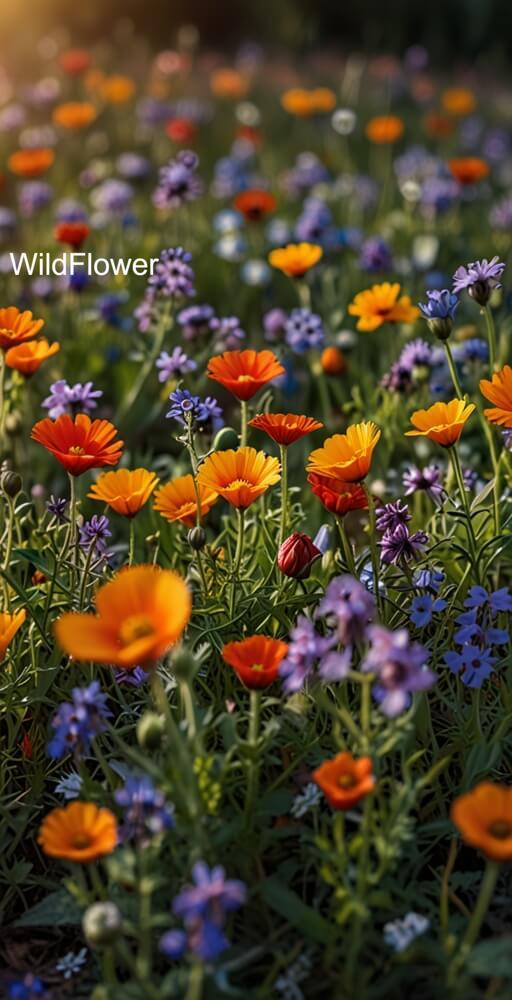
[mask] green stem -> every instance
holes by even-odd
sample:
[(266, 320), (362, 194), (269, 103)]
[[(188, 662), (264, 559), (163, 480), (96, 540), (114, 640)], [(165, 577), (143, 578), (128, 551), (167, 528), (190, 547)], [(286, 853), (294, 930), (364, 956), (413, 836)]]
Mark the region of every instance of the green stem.
[(494, 319), (489, 305), (486, 305), (483, 309), (485, 319), (487, 336), (489, 348), (489, 357), (491, 378), (496, 368), (496, 356), (497, 352), (496, 347), (496, 339)]
[(254, 807), (257, 796), (259, 783), (259, 760), (257, 755), (260, 719), (260, 704), (261, 694), (260, 690), (254, 689), (250, 691), (250, 710), (248, 736), (248, 741), (250, 749), (250, 757), (245, 809), (245, 818), (246, 826), (250, 826), (254, 810)]
[(340, 538), (343, 553), (347, 567), (348, 573), (357, 578), (357, 572), (353, 552), (346, 531), (343, 519), (337, 517), (336, 522)]
[(128, 560), (128, 564), (130, 567), (133, 563), (134, 557), (135, 535), (135, 531), (134, 518), (130, 518), (129, 525), (129, 543)]
[(244, 544), (245, 521), (244, 516), (245, 512), (243, 508), (237, 508), (237, 523), (238, 525), (237, 540), (233, 567), (230, 612), (232, 617), (234, 611), (235, 599), (237, 586), (240, 578), (240, 570)]
[(461, 501), (466, 517), (466, 527), (472, 562), (476, 576), (478, 576), (478, 568), (477, 564), (478, 558), (478, 547), (472, 524), (469, 502), (467, 493), (464, 486), (463, 475), (458, 453), (455, 445), (449, 448), (449, 452), (455, 476), (457, 481), (458, 489)]
[(244, 447), (247, 446), (248, 422), (248, 403), (244, 400), (240, 400), (241, 414), (241, 422), (240, 443), (240, 447)]
[(4, 455), (4, 442), (5, 426), (7, 411), (7, 401), (5, 391), (6, 366), (3, 352), (0, 350), (0, 456)]
[(138, 376), (133, 383), (130, 391), (126, 394), (117, 414), (116, 421), (120, 422), (125, 418), (137, 400), (163, 346), (164, 339), (168, 329), (168, 323), (170, 316), (170, 309), (166, 308), (157, 326), (152, 349), (144, 362), (140, 368)]
[(476, 905), (458, 953), (451, 964), (448, 974), (448, 982), (453, 985), (459, 972), (464, 965), (476, 940), (488, 910), (494, 891), (500, 868), (499, 862), (488, 860)]
[(280, 444), (281, 470), (281, 512), (279, 538), (279, 548), (283, 543), (286, 537), (287, 521), (288, 491), (288, 458), (286, 446)]
[(96, 545), (95, 539), (93, 539), (88, 549), (85, 563), (82, 574), (79, 598), (79, 609), (84, 609), (85, 601), (89, 572)]
[(444, 343), (445, 352), (450, 373), (457, 397), (461, 400), (464, 396), (456, 370), (456, 368), (450, 346), (447, 339)]
[(376, 519), (374, 499), (368, 486), (364, 483), (364, 487), (368, 501), (369, 523), (369, 534), (371, 558), (373, 572), (374, 592), (378, 609), (382, 618), (382, 606), (379, 582), (379, 570), (380, 568), (377, 544)]

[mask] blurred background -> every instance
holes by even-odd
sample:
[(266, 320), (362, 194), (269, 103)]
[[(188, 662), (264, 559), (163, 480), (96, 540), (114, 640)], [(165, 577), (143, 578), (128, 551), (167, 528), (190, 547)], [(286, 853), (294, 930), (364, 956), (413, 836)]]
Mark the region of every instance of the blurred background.
[(61, 30), (72, 44), (85, 44), (101, 40), (115, 40), (119, 31), (134, 31), (163, 47), (173, 41), (179, 24), (194, 23), (200, 31), (202, 44), (229, 50), (242, 41), (256, 40), (276, 48), (294, 49), (297, 53), (309, 48), (326, 46), (369, 52), (402, 52), (410, 44), (419, 43), (429, 48), (433, 63), (448, 70), (452, 61), (469, 62), (486, 60), (491, 67), (503, 66), (510, 58), (510, 28), (512, 24), (512, 6), (510, 0), (405, 0), (366, 0), (362, 3), (335, 3), (331, 0), (223, 0), (113, 0), (88, 0), (74, 4), (69, 0), (0, 0), (0, 54), (4, 63), (15, 53), (25, 52), (47, 31)]

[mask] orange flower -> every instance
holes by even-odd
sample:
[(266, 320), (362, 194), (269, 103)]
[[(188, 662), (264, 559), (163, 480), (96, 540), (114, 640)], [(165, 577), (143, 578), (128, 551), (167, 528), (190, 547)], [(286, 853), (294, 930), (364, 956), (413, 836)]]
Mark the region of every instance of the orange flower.
[(280, 462), (275, 458), (266, 456), (264, 452), (259, 452), (251, 447), (243, 447), (236, 450), (230, 450), (215, 452), (206, 458), (199, 469), (198, 480), (203, 486), (216, 492), (236, 508), (243, 509), (248, 507), (271, 486), (280, 480)]
[(346, 369), (346, 363), (345, 358), (341, 350), (334, 346), (327, 346), (322, 352), (320, 360), (322, 370), (326, 375), (335, 376), (342, 374)]
[(239, 99), (246, 95), (248, 88), (248, 80), (238, 71), (229, 67), (222, 67), (213, 71), (210, 76), (210, 87), (213, 94), (217, 97)]
[(287, 643), (274, 638), (261, 635), (254, 635), (241, 641), (229, 643), (223, 646), (222, 655), (224, 659), (235, 671), (240, 680), (250, 689), (259, 689), (267, 687), (277, 679), (280, 664), (289, 649)]
[[(190, 528), (195, 527), (197, 516), (197, 498), (192, 475), (188, 474), (176, 478), (161, 487), (156, 491), (154, 501), (154, 510), (167, 520), (171, 522), (180, 521)], [(206, 516), (218, 498), (217, 492), (198, 483), (197, 490), (199, 497), (201, 518)]]
[(449, 160), (448, 165), (451, 172), (455, 179), (462, 185), (467, 185), (477, 183), (489, 175), (490, 169), (487, 163), (479, 157), (461, 157)]
[(45, 818), (40, 826), (38, 840), (46, 855), (80, 863), (88, 863), (112, 852), (118, 843), (117, 823), (114, 814), (106, 808), (98, 808), (94, 803), (78, 801), (74, 801), (65, 807), (52, 810)]
[(441, 100), (445, 111), (454, 116), (464, 116), (472, 113), (476, 106), (474, 94), (469, 90), (465, 88), (449, 88), (443, 92)]
[(339, 480), (312, 472), (308, 476), (308, 481), (314, 494), (328, 511), (340, 517), (353, 510), (368, 508), (368, 498), (366, 492), (360, 485)]
[(151, 565), (141, 565), (122, 569), (111, 581), (98, 589), (95, 599), (97, 614), (67, 613), (56, 621), (54, 627), (57, 640), (64, 651), (77, 660), (113, 665), (129, 669), (141, 664), (151, 666), (173, 646), (181, 636), (190, 618), (191, 610), (191, 595), (183, 579), (176, 572)]
[(50, 357), (56, 354), (60, 349), (60, 344), (55, 342), (50, 345), (46, 338), (41, 338), (40, 340), (27, 342), (11, 348), (5, 352), (5, 362), (8, 367), (16, 370), (26, 376), (29, 376), (38, 370), (41, 364)]
[(210, 359), (208, 363), (208, 376), (221, 384), (240, 400), (248, 401), (267, 383), (280, 375), (284, 374), (285, 370), (273, 352), (269, 350), (256, 351), (251, 349), (240, 351), (227, 351), (220, 355)]
[(512, 428), (512, 367), (506, 365), (499, 371), (493, 374), (492, 381), (484, 379), (479, 382), (480, 390), (486, 399), (496, 405), (483, 411), (489, 421), (503, 427)]
[(64, 222), (57, 225), (54, 231), (55, 238), (59, 242), (67, 244), (73, 247), (80, 247), (91, 231), (89, 227), (85, 222), (75, 221), (77, 222)]
[(83, 102), (75, 101), (73, 102), (67, 102), (56, 106), (53, 112), (53, 121), (62, 127), (71, 130), (80, 130), (85, 128), (91, 124), (96, 118), (96, 110), (93, 104), (89, 102)]
[(307, 471), (315, 473), (349, 483), (358, 482), (364, 479), (368, 473), (371, 465), (373, 451), (380, 437), (381, 432), (375, 423), (370, 421), (351, 425), (347, 429), (346, 434), (338, 434), (326, 439), (322, 447), (312, 452), (309, 457)]
[(512, 861), (512, 787), (484, 781), (467, 793), (460, 796), (453, 803), (451, 809), (451, 818), (466, 843), (481, 850), (487, 857), (496, 862)]
[(46, 148), (36, 148), (32, 149), (22, 149), (15, 152), (8, 158), (8, 166), (12, 173), (25, 178), (34, 178), (39, 176), (47, 171), (54, 161), (54, 153), (52, 149)]
[(53, 421), (49, 418), (38, 421), (32, 429), (31, 437), (50, 451), (70, 475), (77, 476), (93, 468), (98, 468), (108, 465), (115, 465), (120, 459), (124, 442), (119, 440), (113, 441), (117, 433), (115, 426), (107, 420), (91, 420), (87, 414), (79, 413), (74, 420), (67, 414), (63, 414)]
[(270, 253), (268, 258), (271, 265), (282, 272), (289, 277), (300, 278), (321, 259), (323, 252), (321, 246), (305, 242), (297, 244), (289, 244), (284, 247), (275, 249)]
[(5, 350), (20, 344), (35, 337), (44, 324), (44, 319), (37, 320), (33, 319), (32, 312), (27, 310), (21, 313), (17, 307), (12, 306), (5, 308), (0, 308), (0, 348)]
[(406, 436), (424, 436), (445, 447), (449, 447), (456, 443), (460, 437), (465, 424), (475, 409), (475, 404), (466, 404), (464, 400), (454, 399), (448, 403), (438, 402), (427, 409), (415, 411), (411, 417), (411, 422), (416, 429), (406, 432)]
[(234, 201), (235, 208), (243, 215), (247, 221), (255, 222), (259, 221), (274, 211), (277, 203), (275, 197), (267, 191), (258, 189), (244, 191), (237, 195)]
[(351, 808), (374, 790), (375, 780), (372, 770), (372, 760), (368, 757), (354, 758), (350, 752), (341, 752), (334, 758), (325, 762), (312, 773), (313, 780), (320, 787), (331, 806), (335, 809), (346, 810)]
[(281, 104), (284, 110), (297, 117), (306, 117), (314, 113), (314, 102), (312, 99), (311, 92), (303, 88), (291, 88), (284, 93), (281, 98)]
[(367, 124), (366, 129), (366, 134), (368, 139), (375, 144), (379, 145), (392, 143), (396, 141), (403, 135), (404, 129), (404, 124), (401, 118), (393, 115), (385, 115), (372, 118)]
[(249, 421), (250, 425), (264, 432), (279, 445), (288, 446), (308, 434), (323, 427), (322, 423), (313, 418), (301, 415), (277, 413), (279, 414), (259, 414)]
[(358, 316), (357, 329), (366, 332), (372, 332), (388, 322), (404, 322), (411, 323), (419, 316), (420, 310), (411, 304), (410, 296), (400, 296), (400, 283), (383, 282), (357, 294), (348, 309), (350, 315)]
[(336, 95), (332, 90), (326, 87), (320, 87), (315, 89), (311, 92), (310, 96), (314, 112), (321, 113), (326, 113), (333, 110), (336, 105)]
[(436, 137), (445, 137), (451, 135), (454, 131), (455, 126), (452, 120), (439, 112), (432, 111), (425, 116), (424, 123), (425, 131), (431, 136)]
[(59, 58), (60, 65), (65, 72), (71, 76), (80, 75), (89, 68), (91, 61), (90, 53), (86, 50), (81, 48), (70, 48), (60, 53)]
[(125, 103), (131, 99), (135, 92), (135, 85), (133, 81), (130, 77), (119, 74), (106, 77), (102, 82), (100, 89), (104, 100), (110, 103), (115, 104)]
[(158, 478), (154, 473), (142, 468), (133, 470), (123, 469), (102, 473), (92, 487), (88, 497), (95, 500), (103, 501), (119, 514), (129, 518), (134, 517), (143, 507), (158, 483)]
[(26, 619), (26, 612), (24, 608), (12, 613), (8, 612), (0, 612), (0, 663), (4, 660), (8, 646), (19, 629)]
[(197, 126), (191, 121), (185, 118), (173, 118), (166, 123), (165, 130), (167, 135), (176, 143), (190, 143), (194, 141), (197, 136)]

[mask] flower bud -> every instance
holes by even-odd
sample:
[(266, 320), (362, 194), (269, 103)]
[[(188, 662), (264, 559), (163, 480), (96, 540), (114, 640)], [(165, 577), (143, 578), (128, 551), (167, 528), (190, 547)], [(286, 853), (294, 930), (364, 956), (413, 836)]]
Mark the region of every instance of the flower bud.
[(119, 909), (113, 902), (100, 902), (92, 905), (85, 911), (82, 921), (83, 932), (88, 945), (92, 948), (111, 944), (120, 934), (122, 923), (122, 917)]
[(453, 319), (449, 316), (444, 317), (436, 317), (428, 320), (428, 326), (433, 335), (443, 341), (448, 340), (452, 331), (453, 325)]
[(346, 368), (346, 362), (343, 354), (339, 348), (335, 346), (328, 346), (323, 351), (320, 358), (322, 370), (326, 375), (334, 376), (342, 374)]
[(1, 478), (1, 487), (4, 493), (11, 498), (15, 498), (21, 491), (23, 484), (21, 477), (18, 473), (10, 470), (4, 472)]
[(147, 711), (138, 721), (136, 730), (138, 743), (142, 749), (152, 751), (156, 750), (161, 746), (165, 725), (163, 717), (153, 712)]
[(213, 442), (213, 449), (216, 451), (222, 451), (232, 449), (237, 449), (239, 445), (239, 437), (236, 431), (232, 428), (227, 426), (220, 429), (216, 435)]
[(313, 563), (321, 556), (321, 552), (313, 542), (308, 535), (299, 532), (295, 532), (285, 540), (278, 550), (277, 561), (279, 569), (286, 576), (297, 579), (304, 579), (309, 576)]
[(201, 526), (196, 526), (189, 530), (187, 537), (188, 542), (192, 549), (196, 551), (200, 551), (206, 543), (207, 538), (205, 530)]
[(177, 679), (185, 681), (192, 679), (196, 672), (198, 664), (190, 650), (187, 647), (183, 646), (176, 650), (173, 657), (172, 664), (173, 671)]

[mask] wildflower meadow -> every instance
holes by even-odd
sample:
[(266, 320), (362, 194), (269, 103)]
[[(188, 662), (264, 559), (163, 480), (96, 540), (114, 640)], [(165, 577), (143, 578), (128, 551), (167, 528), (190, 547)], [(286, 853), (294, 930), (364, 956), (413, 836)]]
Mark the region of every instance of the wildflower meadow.
[(94, 1000), (209, 1000), (213, 998), (377, 1000), (399, 997), (504, 1000), (512, 995), (511, 865), (512, 859), (512, 342), (512, 96), (506, 86), (484, 71), (436, 69), (420, 43), (398, 56), (308, 53), (299, 60), (252, 43), (219, 56), (188, 25), (155, 47), (134, 35), (112, 48), (46, 36), (22, 71), (0, 71), (0, 994), (12, 1000), (90, 997)]

